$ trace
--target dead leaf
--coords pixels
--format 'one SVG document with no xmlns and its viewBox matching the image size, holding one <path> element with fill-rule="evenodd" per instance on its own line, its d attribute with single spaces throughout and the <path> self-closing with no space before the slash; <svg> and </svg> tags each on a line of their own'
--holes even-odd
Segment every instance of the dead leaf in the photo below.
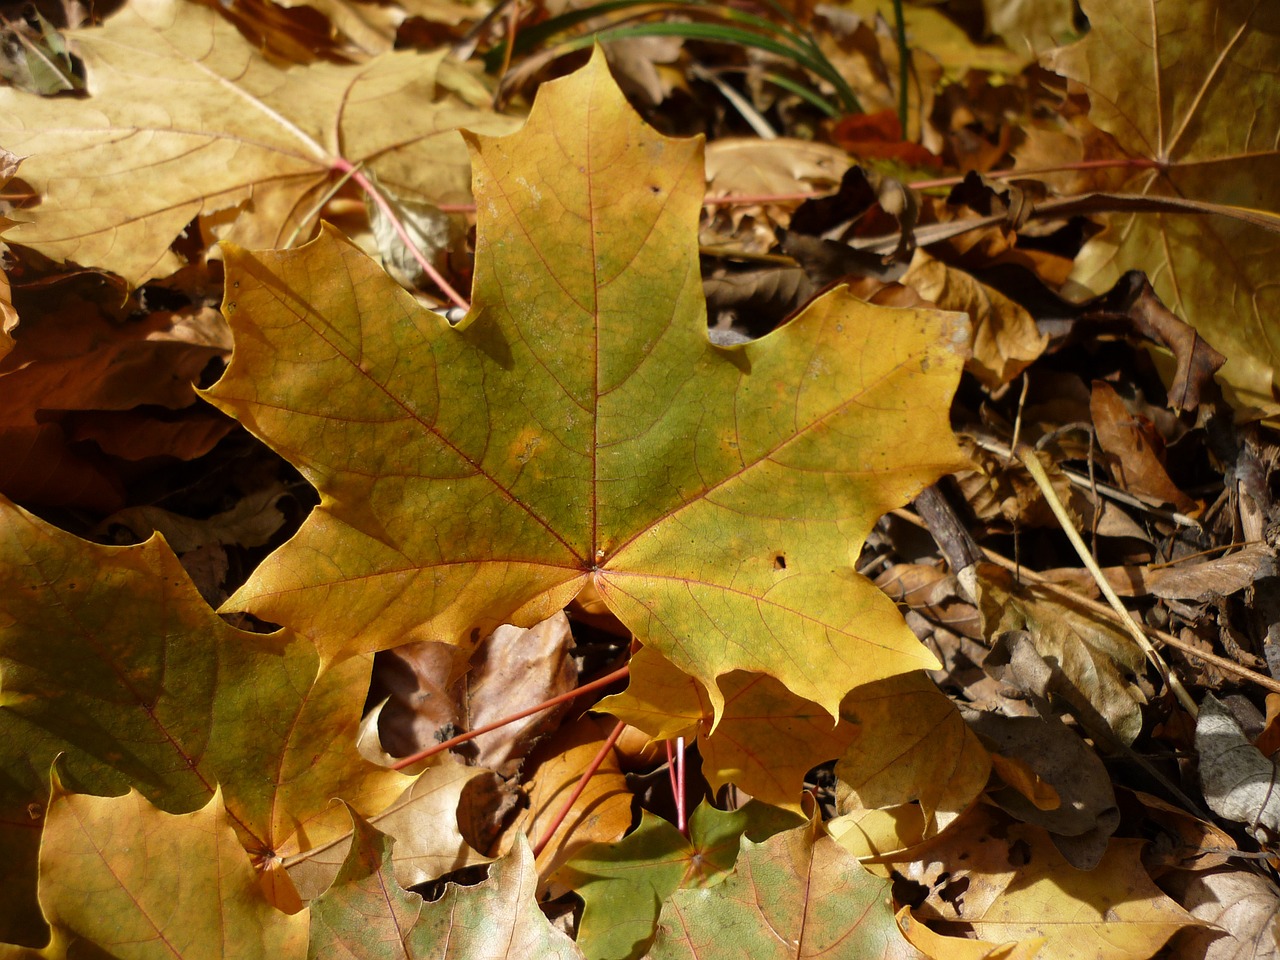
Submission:
<svg viewBox="0 0 1280 960">
<path fill-rule="evenodd" d="M 1280 785 L 1276 766 L 1250 743 L 1229 710 L 1213 694 L 1205 693 L 1197 720 L 1195 738 L 1199 761 L 1199 774 L 1206 802 L 1214 812 L 1230 820 L 1247 825 L 1248 832 L 1256 834 L 1262 826 L 1273 836 L 1280 835 Z"/>
<path fill-rule="evenodd" d="M 173 0 L 135 0 L 100 27 L 69 31 L 68 38 L 86 64 L 88 99 L 46 99 L 12 89 L 0 89 L 0 142 L 28 156 L 21 173 L 43 198 L 32 219 L 6 230 L 7 240 L 33 247 L 50 257 L 113 270 L 132 284 L 174 272 L 182 261 L 169 247 L 193 219 L 221 211 L 235 212 L 211 228 L 215 236 L 255 246 L 282 245 L 297 229 L 307 234 L 315 224 L 318 204 L 340 172 L 334 163 L 364 164 L 398 197 L 444 202 L 467 201 L 468 160 L 457 128 L 506 132 L 513 122 L 476 107 L 485 97 L 482 85 L 439 53 L 389 52 L 361 65 L 315 64 L 283 71 L 264 58 L 210 8 Z M 83 157 L 92 153 L 95 176 L 86 177 Z"/>
<path fill-rule="evenodd" d="M 1087 87 L 1092 122 L 1114 136 L 1123 154 L 1140 161 L 1125 187 L 1129 193 L 1185 197 L 1265 211 L 1280 211 L 1280 180 L 1272 172 L 1280 155 L 1280 98 L 1275 97 L 1271 65 L 1280 59 L 1280 11 L 1273 4 L 1239 0 L 1173 0 L 1151 5 L 1106 3 L 1084 0 L 1081 5 L 1092 26 L 1087 38 L 1044 57 L 1045 65 Z M 1229 218 L 1140 213 L 1114 216 L 1107 232 L 1091 240 L 1077 258 L 1073 277 L 1098 293 L 1113 286 L 1127 269 L 1143 269 L 1159 297 L 1229 358 L 1221 374 L 1238 392 L 1241 403 L 1266 411 L 1274 410 L 1277 378 L 1273 325 L 1276 312 L 1270 265 L 1280 249 L 1280 236 Z M 1248 104 L 1248 122 L 1240 122 L 1240 106 Z"/>
<path fill-rule="evenodd" d="M 1166 889 L 1196 918 L 1212 927 L 1202 927 L 1181 931 L 1170 944 L 1178 956 L 1202 958 L 1206 960 L 1276 960 L 1280 955 L 1280 894 L 1266 877 L 1245 869 L 1237 868 L 1204 873 L 1176 872 L 1166 880 Z"/>
<path fill-rule="evenodd" d="M 1070 867 L 1042 829 L 1030 825 L 1013 823 L 992 808 L 980 805 L 953 828 L 923 851 L 923 859 L 896 867 L 905 876 L 928 889 L 927 899 L 912 911 L 916 921 L 946 921 L 950 932 L 962 924 L 982 941 L 997 944 L 1023 943 L 1043 938 L 1038 960 L 1148 960 L 1175 931 L 1198 922 L 1159 890 L 1146 875 L 1140 860 L 1141 841 L 1113 839 L 1099 865 L 1089 872 Z"/>
<path fill-rule="evenodd" d="M 1094 380 L 1092 389 L 1091 412 L 1097 438 L 1116 483 L 1122 489 L 1172 505 L 1182 513 L 1194 513 L 1199 505 L 1177 487 L 1166 472 L 1162 459 L 1164 444 L 1152 423 L 1129 410 L 1116 390 L 1104 381 Z"/>
</svg>

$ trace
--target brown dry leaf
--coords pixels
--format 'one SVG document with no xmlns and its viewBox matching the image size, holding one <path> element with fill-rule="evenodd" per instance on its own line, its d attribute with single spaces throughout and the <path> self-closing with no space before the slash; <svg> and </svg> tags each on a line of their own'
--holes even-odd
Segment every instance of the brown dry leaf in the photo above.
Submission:
<svg viewBox="0 0 1280 960">
<path fill-rule="evenodd" d="M 1188 513 L 1197 510 L 1197 503 L 1178 488 L 1169 476 L 1162 461 L 1164 442 L 1153 423 L 1130 410 L 1115 389 L 1105 381 L 1095 380 L 1092 386 L 1091 413 L 1097 439 L 1116 484 L 1127 491 L 1173 505 L 1179 512 Z"/>
<path fill-rule="evenodd" d="M 576 722 L 562 727 L 557 733 L 540 744 L 530 756 L 527 767 L 529 807 L 514 824 L 505 839 L 508 844 L 518 831 L 528 835 L 531 844 L 539 843 L 608 737 L 616 722 L 610 717 L 586 716 Z M 549 878 L 584 845 L 593 842 L 611 843 L 620 840 L 632 824 L 631 806 L 633 795 L 620 768 L 615 752 L 611 749 L 563 821 L 547 841 L 537 859 L 538 873 L 541 878 Z"/>
<path fill-rule="evenodd" d="M 949 827 L 980 796 L 990 773 L 990 757 L 953 704 L 922 671 L 855 688 L 842 706 L 842 716 L 859 724 L 860 735 L 843 755 L 835 767 L 839 816 L 830 823 L 830 831 L 839 843 L 860 859 L 898 853 L 928 840 Z"/>
<path fill-rule="evenodd" d="M 1043 698 L 1051 693 L 1065 698 L 1079 717 L 1099 716 L 1123 743 L 1132 743 L 1142 727 L 1141 704 L 1146 700 L 1132 679 L 1145 669 L 1145 658 L 1130 636 L 1107 619 L 1071 603 L 1068 597 L 1029 585 L 1016 585 L 1007 572 L 989 564 L 980 564 L 977 590 L 986 635 L 993 643 L 1004 637 L 1025 637 L 1035 649 L 1022 652 L 1017 645 L 1006 641 L 988 660 L 989 667 L 1006 662 L 1010 668 L 1001 679 Z"/>
<path fill-rule="evenodd" d="M 109 516 L 98 525 L 96 533 L 103 536 L 114 529 L 124 527 L 140 542 L 155 532 L 160 532 L 175 553 L 182 554 L 212 544 L 239 544 L 246 547 L 257 547 L 266 544 L 286 520 L 276 504 L 287 494 L 282 484 L 276 483 L 248 494 L 231 509 L 204 519 L 197 519 L 152 506 L 130 507 Z"/>
<path fill-rule="evenodd" d="M 1201 927 L 1182 931 L 1169 944 L 1174 956 L 1196 958 L 1200 960 L 1277 960 L 1280 956 L 1280 896 L 1273 882 L 1263 876 L 1245 869 L 1226 869 L 1208 873 L 1176 872 L 1166 880 L 1164 886 L 1193 916 L 1217 929 Z"/>
<path fill-rule="evenodd" d="M 101 453 L 136 459 L 158 456 L 192 457 L 205 453 L 233 424 L 227 418 L 196 406 L 194 383 L 210 360 L 230 354 L 230 334 L 219 312 L 209 309 L 129 315 L 122 286 L 99 274 L 80 272 L 17 290 L 23 320 L 11 311 L 3 321 L 11 347 L 0 359 L 0 388 L 7 400 L 0 414 L 0 490 L 13 499 L 30 503 L 77 506 L 109 514 L 124 502 L 117 471 Z M 94 449 L 79 440 L 95 440 Z"/>
<path fill-rule="evenodd" d="M 577 684 L 577 669 L 569 653 L 574 641 L 563 611 L 527 629 L 502 624 L 477 647 L 466 669 L 458 663 L 458 647 L 440 642 L 426 641 L 403 645 L 379 656 L 371 694 L 374 700 L 388 699 L 378 718 L 377 729 L 382 745 L 392 757 L 403 757 L 462 732 L 478 728 L 569 691 Z M 534 743 L 564 711 L 564 706 L 541 711 L 478 737 L 461 749 L 469 763 L 510 776 Z"/>
<path fill-rule="evenodd" d="M 440 762 L 419 775 L 394 802 L 367 820 L 396 841 L 391 859 L 397 881 L 405 887 L 435 879 L 451 871 L 470 865 L 487 863 L 490 859 L 471 847 L 459 829 L 458 810 L 467 783 L 488 771 L 451 762 Z M 335 839 L 314 848 L 299 851 L 296 844 L 282 852 L 291 879 L 302 899 L 313 899 L 329 887 L 350 850 L 352 834 L 349 829 Z"/>
<path fill-rule="evenodd" d="M 707 144 L 705 158 L 708 198 L 727 195 L 791 194 L 834 189 L 853 162 L 845 152 L 828 144 L 785 138 L 763 141 L 757 138 L 723 138 Z"/>
<path fill-rule="evenodd" d="M 995 389 L 1013 380 L 1043 352 L 1048 343 L 1048 337 L 1040 332 L 1032 315 L 1019 304 L 965 272 L 949 266 L 931 257 L 922 250 L 917 250 L 907 271 L 900 282 L 915 289 L 924 300 L 933 302 L 942 309 L 962 311 L 970 316 L 972 323 L 971 357 L 966 363 L 966 370 L 975 375 L 987 388 Z"/>
<path fill-rule="evenodd" d="M 1280 60 L 1280 6 L 1256 0 L 1169 0 L 1156 4 L 1081 1 L 1092 28 L 1084 40 L 1046 56 L 1046 66 L 1084 85 L 1089 95 L 1091 121 L 1115 137 L 1122 156 L 1138 161 L 1125 191 L 1151 196 L 1187 198 L 1274 213 L 1280 210 L 1280 178 L 1274 174 L 1280 155 L 1280 97 L 1276 97 L 1274 64 Z M 1099 293 L 1113 286 L 1127 269 L 1144 269 L 1161 299 L 1229 358 L 1221 374 L 1238 392 L 1241 402 L 1274 412 L 1278 377 L 1277 291 L 1273 280 L 1280 235 L 1229 217 L 1134 213 L 1114 216 L 1107 232 L 1091 240 L 1078 256 L 1073 278 Z"/>
<path fill-rule="evenodd" d="M 1120 823 L 1120 814 L 1108 769 L 1081 737 L 1057 718 L 1015 717 L 969 711 L 964 714 L 969 725 L 993 750 L 1024 763 L 1036 776 L 1038 784 L 1048 785 L 1057 802 L 1050 806 L 1036 803 L 1013 785 L 988 792 L 988 798 L 1018 820 L 1047 829 L 1062 855 L 1077 869 L 1093 870 L 1105 852 L 1108 841 Z"/>
<path fill-rule="evenodd" d="M 1038 960 L 1148 960 L 1176 930 L 1198 922 L 1157 888 L 1142 869 L 1140 840 L 1113 840 L 1096 869 L 1084 872 L 1068 865 L 1042 828 L 1012 822 L 991 807 L 979 805 L 927 849 L 920 860 L 897 868 L 905 877 L 928 888 L 927 899 L 913 911 L 916 920 L 966 924 L 979 939 L 1000 945 L 1044 938 Z"/>
<path fill-rule="evenodd" d="M 840 756 L 859 733 L 856 725 L 843 719 L 835 724 L 824 709 L 791 693 L 772 676 L 735 671 L 718 679 L 726 701 L 719 724 L 713 727 L 713 707 L 702 686 L 646 646 L 632 656 L 631 681 L 626 692 L 604 699 L 598 707 L 645 731 L 652 739 L 696 738 L 703 761 L 702 771 L 713 791 L 731 782 L 754 798 L 800 813 L 804 776 L 816 765 Z"/>
<path fill-rule="evenodd" d="M 1102 567 L 1104 577 L 1118 595 L 1125 597 L 1155 596 L 1164 599 L 1187 600 L 1205 602 L 1215 597 L 1231 595 L 1250 585 L 1263 565 L 1274 554 L 1265 543 L 1252 543 L 1231 554 L 1211 559 L 1160 565 L 1133 565 Z M 1055 583 L 1068 585 L 1075 591 L 1092 596 L 1097 594 L 1096 583 L 1089 571 L 1075 567 L 1043 571 L 1041 576 Z"/>
<path fill-rule="evenodd" d="M 213 10 L 177 0 L 135 0 L 100 27 L 70 31 L 68 37 L 86 64 L 88 99 L 47 99 L 8 88 L 0 91 L 0 142 L 27 155 L 21 174 L 44 199 L 6 238 L 36 248 L 47 256 L 112 270 L 134 283 L 173 272 L 182 262 L 169 246 L 194 218 L 221 214 L 205 223 L 215 236 L 255 247 L 279 247 L 300 228 L 304 235 L 314 226 L 318 204 L 336 178 L 335 162 L 362 163 L 399 197 L 445 202 L 469 200 L 470 163 L 458 127 L 503 134 L 515 123 L 478 106 L 488 95 L 471 73 L 447 60 L 445 49 L 431 54 L 391 52 L 355 67 L 323 63 L 284 70 L 272 65 Z M 91 155 L 94 177 L 85 177 L 85 157 Z"/>
<path fill-rule="evenodd" d="M 1205 693 L 1196 724 L 1195 742 L 1199 758 L 1199 774 L 1206 802 L 1213 811 L 1223 817 L 1246 825 L 1251 834 L 1260 835 L 1262 827 L 1273 836 L 1280 835 L 1280 785 L 1277 767 L 1249 742 L 1231 713 L 1213 694 Z"/>
</svg>

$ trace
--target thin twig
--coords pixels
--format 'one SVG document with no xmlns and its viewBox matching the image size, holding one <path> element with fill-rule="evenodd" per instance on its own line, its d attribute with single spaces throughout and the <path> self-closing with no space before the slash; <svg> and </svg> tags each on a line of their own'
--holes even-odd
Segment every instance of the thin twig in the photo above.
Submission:
<svg viewBox="0 0 1280 960">
<path fill-rule="evenodd" d="M 1039 588 L 1055 594 L 1072 603 L 1113 622 L 1117 621 L 1116 613 L 1108 604 L 1100 603 L 1025 567 L 1021 567 L 1014 561 L 986 547 L 980 547 L 985 559 L 1012 573 L 1020 580 L 1028 581 Z M 1254 683 L 1273 692 L 1280 693 L 1280 682 L 1220 656 L 1197 648 L 1166 632 L 1150 628 L 1145 628 L 1150 637 L 1169 647 L 1232 675 Z M 924 521 L 909 509 L 902 508 L 891 511 L 892 515 L 922 529 L 928 529 Z"/>
</svg>

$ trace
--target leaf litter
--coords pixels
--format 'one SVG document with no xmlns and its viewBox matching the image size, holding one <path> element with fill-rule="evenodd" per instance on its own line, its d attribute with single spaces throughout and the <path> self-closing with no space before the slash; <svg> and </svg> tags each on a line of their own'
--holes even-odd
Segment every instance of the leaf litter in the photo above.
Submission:
<svg viewBox="0 0 1280 960">
<path fill-rule="evenodd" d="M 478 212 L 469 236 L 463 128 L 490 135 L 519 127 L 519 90 L 504 117 L 488 107 L 495 77 L 440 56 L 442 39 L 466 56 L 494 25 L 459 7 L 243 6 L 236 26 L 198 6 L 136 0 L 111 19 L 66 32 L 89 96 L 79 101 L 8 90 L 11 188 L 41 202 L 9 211 L 0 383 L 8 387 L 0 491 L 45 519 L 5 506 L 6 598 L 0 612 L 6 758 L 3 940 L 37 949 L 48 940 L 203 956 L 230 935 L 243 955 L 358 952 L 379 923 L 413 956 L 462 934 L 458 916 L 503 917 L 520 948 L 465 944 L 466 955 L 654 956 L 827 949 L 909 956 L 1273 956 L 1275 736 L 1280 668 L 1275 553 L 1268 300 L 1257 270 L 1272 250 L 1274 121 L 1265 69 L 1274 32 L 1266 5 L 1222 2 L 1204 30 L 1188 4 L 1089 14 L 1087 38 L 1044 58 L 1069 84 L 998 47 L 978 48 L 945 14 L 908 5 L 911 81 L 905 117 L 896 117 L 899 53 L 889 4 L 826 9 L 784 27 L 811 30 L 873 115 L 822 120 L 795 88 L 822 82 L 767 53 L 687 39 L 606 48 L 621 84 L 665 134 L 709 134 L 709 154 L 644 128 L 616 94 L 601 61 L 555 85 L 563 49 L 526 61 L 532 114 L 517 139 L 471 138 Z M 1066 547 L 1048 500 L 1058 499 L 1199 710 L 1177 703 Z M 449 301 L 356 196 L 361 183 L 430 226 L 417 243 L 459 290 L 474 276 L 472 313 L 456 327 L 420 308 Z M 983 6 L 990 34 L 1070 40 L 1062 14 L 1031 24 L 995 0 Z M 146 119 L 128 88 L 152 68 L 194 94 Z M 268 131 L 292 124 L 319 147 L 293 175 Z M 174 895 L 194 923 L 134 929 L 149 898 Z M 741 72 L 741 93 L 708 111 L 708 57 Z M 524 708 L 534 715 L 397 771 L 389 768 Z M 746 811 L 759 827 L 725 832 L 707 874 L 700 856 L 710 822 Z M 154 167 L 174 137 L 188 137 L 204 179 Z M 1259 108 L 1249 124 L 1231 124 L 1216 98 L 1246 90 Z M 73 196 L 83 145 L 105 138 L 99 175 Z M 135 832 L 164 853 L 142 871 L 122 846 Z M 1031 480 L 1017 444 L 1035 445 L 1054 492 Z M 262 153 L 259 165 L 207 163 L 221 149 Z M 209 255 L 219 236 L 270 250 Z M 98 911 L 73 893 L 102 873 Z M 388 264 L 387 276 L 320 216 Z M 792 139 L 754 140 L 763 118 Z M 193 867 L 220 879 L 184 887 Z"/>
</svg>

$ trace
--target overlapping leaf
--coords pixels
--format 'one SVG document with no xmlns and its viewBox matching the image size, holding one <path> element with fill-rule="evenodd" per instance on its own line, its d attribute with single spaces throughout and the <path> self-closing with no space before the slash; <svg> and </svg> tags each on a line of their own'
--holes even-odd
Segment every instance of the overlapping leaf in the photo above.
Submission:
<svg viewBox="0 0 1280 960">
<path fill-rule="evenodd" d="M 67 786 L 82 792 L 118 793 L 132 786 L 164 811 L 181 814 L 205 805 L 221 783 L 229 817 L 244 844 L 258 855 L 269 855 L 299 833 L 314 844 L 343 829 L 329 810 L 329 798 L 338 793 L 364 808 L 380 809 L 404 787 L 405 777 L 365 762 L 354 749 L 360 692 L 367 683 L 368 661 L 357 657 L 317 676 L 318 658 L 310 644 L 283 633 L 263 637 L 230 628 L 207 607 L 167 546 L 158 537 L 134 547 L 108 547 L 81 541 L 0 500 L 0 665 L 3 669 L 3 707 L 0 711 L 0 866 L 7 895 L 0 907 L 0 939 L 39 944 L 42 932 L 34 905 L 37 848 L 48 798 L 49 769 L 56 756 Z"/>
<path fill-rule="evenodd" d="M 0 89 L 0 144 L 25 157 L 20 174 L 44 197 L 35 216 L 6 232 L 9 240 L 32 246 L 51 257 L 112 270 L 134 283 L 173 272 L 182 262 L 169 246 L 195 217 L 218 214 L 213 233 L 253 245 L 283 245 L 298 228 L 309 229 L 333 180 L 335 162 L 363 163 L 394 194 L 442 202 L 465 200 L 468 162 L 457 128 L 464 124 L 494 132 L 509 130 L 512 121 L 472 107 L 486 96 L 474 78 L 438 54 L 387 53 L 361 65 L 318 64 L 282 70 L 263 57 L 211 8 L 181 0 L 132 0 L 102 27 L 71 31 L 70 42 L 85 61 L 89 99 L 43 98 L 13 88 Z"/>
<path fill-rule="evenodd" d="M 41 851 L 41 904 L 55 933 L 49 956 L 110 956 L 126 960 L 147 960 L 160 956 L 196 960 L 234 956 L 246 960 L 301 960 L 306 956 L 307 916 L 282 914 L 267 903 L 218 791 L 203 808 L 184 815 L 169 815 L 149 805 L 136 790 L 115 799 L 68 794 L 55 777 Z"/>
<path fill-rule="evenodd" d="M 716 678 L 735 670 L 769 674 L 834 715 L 850 687 L 932 662 L 889 602 L 850 567 L 874 519 L 958 463 L 946 412 L 961 362 L 963 318 L 937 311 L 875 309 L 837 289 L 765 339 L 732 349 L 709 343 L 700 288 L 695 230 L 703 178 L 700 144 L 656 136 L 631 113 L 598 55 L 581 73 L 543 88 L 526 129 L 506 139 L 473 138 L 478 218 L 475 307 L 457 330 L 419 308 L 366 258 L 330 234 L 296 253 L 228 253 L 228 313 L 236 336 L 236 355 L 210 398 L 295 462 L 321 492 L 322 502 L 293 540 L 270 557 L 227 605 L 303 631 L 332 659 L 417 638 L 472 643 L 502 621 L 530 624 L 552 613 L 590 583 L 625 624 L 706 688 L 717 718 L 724 706 Z"/>
<path fill-rule="evenodd" d="M 664 904 L 654 945 L 646 956 L 654 960 L 675 960 L 679 958 L 793 958 L 822 957 L 831 960 L 860 960 L 865 957 L 910 958 L 920 957 L 898 930 L 888 894 L 888 883 L 867 873 L 854 858 L 814 825 L 804 825 L 757 844 L 745 839 L 733 875 L 711 888 L 677 890 Z"/>
<path fill-rule="evenodd" d="M 1150 4 L 1083 2 L 1092 28 L 1085 39 L 1046 58 L 1050 67 L 1088 87 L 1091 120 L 1114 137 L 1126 155 L 1148 162 L 1125 189 L 1146 195 L 1191 199 L 1280 213 L 1280 97 L 1276 96 L 1275 65 L 1280 59 L 1280 8 L 1265 0 L 1168 0 Z M 1100 293 L 1110 288 L 1126 269 L 1144 269 L 1161 299 L 1229 358 L 1221 373 L 1247 401 L 1271 411 L 1280 377 L 1280 298 L 1273 280 L 1280 236 L 1231 218 L 1142 213 L 1118 217 L 1107 232 L 1089 243 L 1078 259 L 1074 275 Z"/>
<path fill-rule="evenodd" d="M 311 957 L 320 958 L 408 958 L 447 957 L 459 960 L 520 960 L 537 957 L 552 960 L 574 960 L 583 956 L 565 935 L 552 927 L 532 899 L 535 882 L 532 853 L 523 837 L 519 838 L 511 856 L 493 865 L 487 882 L 471 887 L 449 886 L 440 900 L 426 904 L 418 894 L 403 890 L 391 873 L 392 841 L 353 814 L 355 840 L 332 887 L 312 905 Z"/>
<path fill-rule="evenodd" d="M 794 824 L 794 817 L 766 805 L 754 803 L 735 811 L 720 811 L 704 803 L 689 817 L 688 836 L 683 835 L 671 824 L 645 811 L 640 826 L 623 840 L 612 844 L 592 844 L 580 851 L 556 876 L 583 897 L 584 905 L 576 940 L 590 960 L 639 956 L 652 939 L 662 903 L 678 889 L 705 888 L 721 882 L 733 868 L 744 831 L 758 840 Z"/>
</svg>

